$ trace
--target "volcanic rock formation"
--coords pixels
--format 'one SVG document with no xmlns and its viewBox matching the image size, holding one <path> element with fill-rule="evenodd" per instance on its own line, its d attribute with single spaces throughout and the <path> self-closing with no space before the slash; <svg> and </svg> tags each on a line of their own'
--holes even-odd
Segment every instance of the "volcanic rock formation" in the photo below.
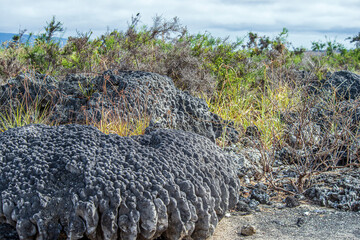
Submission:
<svg viewBox="0 0 360 240">
<path fill-rule="evenodd" d="M 233 127 L 233 122 L 223 120 L 220 116 L 209 111 L 209 107 L 204 100 L 191 96 L 188 92 L 177 89 L 170 78 L 158 74 L 136 71 L 106 71 L 101 76 L 91 79 L 77 75 L 68 75 L 64 80 L 59 81 L 49 76 L 37 74 L 22 74 L 2 85 L 0 91 L 0 105 L 3 111 L 10 107 L 14 109 L 20 105 L 36 103 L 38 109 L 51 112 L 51 120 L 60 124 L 78 123 L 83 124 L 88 119 L 100 120 L 104 113 L 119 117 L 124 120 L 150 117 L 150 125 L 147 132 L 159 128 L 169 128 L 193 132 L 207 137 L 213 141 L 220 136 L 227 136 L 228 140 L 236 143 L 239 134 Z"/>
<path fill-rule="evenodd" d="M 79 239 L 85 236 L 90 239 L 154 239 L 160 236 L 166 239 L 181 239 L 188 237 L 195 239 L 205 239 L 212 234 L 216 225 L 228 209 L 236 205 L 240 186 L 232 158 L 205 137 L 192 133 L 175 130 L 157 130 L 143 136 L 123 137 L 111 134 L 106 136 L 94 127 L 73 124 L 54 127 L 43 125 L 29 125 L 24 127 L 11 129 L 0 134 L 0 222 L 15 226 L 20 239 L 57 239 L 61 235 L 66 235 L 68 239 Z"/>
<path fill-rule="evenodd" d="M 360 97 L 360 76 L 354 73 L 347 71 L 339 71 L 330 75 L 330 76 L 326 81 L 324 86 L 324 90 L 326 89 L 333 93 L 336 93 L 337 99 L 340 100 L 348 100 L 352 99 L 353 100 L 359 97 Z"/>
</svg>

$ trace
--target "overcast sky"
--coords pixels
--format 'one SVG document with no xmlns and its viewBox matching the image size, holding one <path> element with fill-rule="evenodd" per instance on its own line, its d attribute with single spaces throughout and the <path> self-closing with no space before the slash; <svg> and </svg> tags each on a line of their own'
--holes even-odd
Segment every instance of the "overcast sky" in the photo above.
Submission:
<svg viewBox="0 0 360 240">
<path fill-rule="evenodd" d="M 1 5 L 0 12 L 0 32 L 16 33 L 21 29 L 25 29 L 36 34 L 42 31 L 44 25 L 55 15 L 57 20 L 62 21 L 66 30 L 65 36 L 76 35 L 76 30 L 82 32 L 93 31 L 93 36 L 98 36 L 104 33 L 109 29 L 125 30 L 133 15 L 141 13 L 141 24 L 151 26 L 153 17 L 160 15 L 167 19 L 177 16 L 182 24 L 187 27 L 190 33 L 202 33 L 206 31 L 217 37 L 230 36 L 232 40 L 238 37 L 244 37 L 249 31 L 256 32 L 262 35 L 275 36 L 285 27 L 289 30 L 289 41 L 297 47 L 302 46 L 310 48 L 312 41 L 325 40 L 325 35 L 330 40 L 335 40 L 344 44 L 348 47 L 353 47 L 348 41 L 344 41 L 345 37 L 353 36 L 360 32 L 360 0 L 216 0 L 76 0 L 0 0 Z"/>
</svg>

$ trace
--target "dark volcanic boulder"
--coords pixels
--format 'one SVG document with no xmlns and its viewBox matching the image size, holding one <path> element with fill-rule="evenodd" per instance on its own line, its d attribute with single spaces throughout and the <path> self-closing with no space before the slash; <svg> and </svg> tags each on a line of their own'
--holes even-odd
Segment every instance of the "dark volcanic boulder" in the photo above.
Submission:
<svg viewBox="0 0 360 240">
<path fill-rule="evenodd" d="M 348 100 L 352 99 L 353 100 L 359 97 L 360 97 L 360 76 L 351 72 L 347 71 L 339 71 L 330 75 L 324 86 L 324 89 L 326 89 L 333 93 L 335 92 L 336 94 L 337 100 Z"/>
<path fill-rule="evenodd" d="M 26 98 L 26 103 L 35 102 L 40 105 L 40 109 L 47 109 L 52 113 L 51 120 L 60 124 L 78 123 L 83 124 L 88 119 L 100 120 L 104 114 L 111 114 L 107 116 L 119 117 L 125 120 L 149 117 L 150 121 L 148 132 L 158 128 L 169 128 L 194 132 L 207 137 L 213 141 L 220 136 L 227 136 L 230 141 L 236 142 L 238 138 L 238 133 L 234 128 L 232 122 L 223 120 L 217 115 L 209 111 L 209 107 L 204 100 L 191 96 L 188 92 L 184 92 L 176 88 L 173 82 L 170 78 L 153 73 L 126 71 L 108 71 L 99 76 L 92 79 L 76 75 L 68 75 L 63 81 L 58 81 L 48 76 L 24 74 L 12 79 L 6 84 L 1 86 L 0 93 L 0 106 L 14 106 L 14 99 L 22 100 Z"/>
<path fill-rule="evenodd" d="M 66 235 L 68 239 L 79 239 L 85 236 L 90 239 L 153 239 L 160 236 L 166 239 L 182 239 L 188 237 L 195 239 L 204 239 L 210 236 L 218 222 L 224 215 L 226 210 L 235 207 L 240 186 L 235 171 L 236 167 L 230 157 L 208 139 L 197 134 L 175 130 L 157 130 L 143 136 L 129 137 L 121 137 L 117 135 L 105 135 L 93 127 L 77 125 L 66 125 L 55 127 L 43 125 L 29 125 L 24 127 L 11 129 L 0 134 L 0 222 L 15 226 L 20 239 L 54 239 Z"/>
<path fill-rule="evenodd" d="M 34 75 L 29 73 L 24 73 L 26 74 L 21 74 L 7 81 L 6 84 L 2 84 L 0 88 L 0 109 L 2 113 L 8 110 L 9 108 L 13 110 L 17 108 L 21 108 L 25 109 L 32 106 L 36 105 L 39 110 L 42 111 L 46 108 L 50 109 L 55 104 L 60 101 L 60 93 L 58 90 L 57 80 L 47 75 L 39 74 Z"/>
</svg>

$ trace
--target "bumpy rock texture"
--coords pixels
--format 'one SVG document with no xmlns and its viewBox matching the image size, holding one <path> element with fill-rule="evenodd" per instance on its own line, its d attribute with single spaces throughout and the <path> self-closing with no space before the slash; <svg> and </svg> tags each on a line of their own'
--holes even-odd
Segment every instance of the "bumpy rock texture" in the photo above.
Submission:
<svg viewBox="0 0 360 240">
<path fill-rule="evenodd" d="M 77 125 L 65 125 L 57 127 L 51 127 L 44 125 L 30 125 L 12 129 L 0 134 L 0 222 L 15 226 L 20 239 L 55 239 L 64 234 L 70 239 L 79 239 L 84 236 L 90 239 L 153 239 L 160 236 L 166 239 L 180 239 L 185 238 L 204 239 L 212 234 L 216 225 L 228 209 L 236 205 L 240 186 L 231 157 L 222 151 L 208 139 L 199 135 L 176 130 L 157 130 L 143 136 L 129 137 L 121 137 L 117 135 L 105 135 L 93 127 Z"/>
<path fill-rule="evenodd" d="M 77 75 L 68 75 L 64 80 L 60 81 L 48 76 L 37 74 L 23 74 L 9 80 L 7 84 L 2 85 L 0 91 L 0 106 L 16 106 L 18 100 L 25 99 L 27 103 L 35 102 L 39 105 L 38 109 L 49 109 L 52 113 L 51 120 L 61 124 L 76 123 L 85 123 L 87 118 L 100 120 L 102 114 L 106 114 L 110 112 L 115 116 L 125 119 L 129 119 L 149 117 L 151 121 L 147 132 L 159 128 L 170 128 L 193 132 L 207 137 L 213 141 L 220 136 L 227 136 L 230 141 L 236 142 L 239 134 L 233 127 L 233 123 L 222 119 L 217 115 L 210 112 L 207 104 L 204 100 L 191 96 L 188 92 L 184 92 L 176 88 L 173 82 L 170 78 L 154 73 L 127 71 L 108 71 L 92 79 Z"/>
</svg>

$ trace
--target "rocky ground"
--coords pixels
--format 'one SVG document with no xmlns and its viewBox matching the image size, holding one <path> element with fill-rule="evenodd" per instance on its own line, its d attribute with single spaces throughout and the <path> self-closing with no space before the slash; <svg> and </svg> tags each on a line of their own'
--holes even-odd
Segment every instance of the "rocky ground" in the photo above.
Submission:
<svg viewBox="0 0 360 240">
<path fill-rule="evenodd" d="M 273 191 L 266 187 L 266 184 L 260 183 L 246 184 L 241 195 L 241 200 L 238 205 L 236 210 L 228 213 L 225 218 L 220 221 L 213 236 L 208 240 L 213 240 L 232 239 L 236 240 L 245 239 L 305 239 L 360 239 L 360 225 L 359 221 L 360 213 L 358 210 L 359 185 L 359 169 L 355 168 L 345 168 L 322 173 L 316 176 L 312 180 L 312 185 L 305 191 L 304 195 L 288 195 L 283 192 Z M 284 172 L 292 172 L 290 171 L 280 171 L 278 175 L 283 177 Z"/>
<path fill-rule="evenodd" d="M 250 239 L 264 240 L 287 239 L 343 239 L 360 239 L 360 225 L 359 220 L 360 216 L 360 212 L 348 212 L 336 210 L 306 203 L 294 208 L 285 207 L 283 203 L 277 203 L 270 206 L 266 205 L 261 205 L 258 211 L 248 215 L 244 215 L 240 212 L 232 212 L 219 223 L 214 234 L 209 240 L 233 240 Z M 240 233 L 248 226 L 252 226 L 255 230 L 254 235 L 246 236 Z"/>
<path fill-rule="evenodd" d="M 277 239 L 360 239 L 360 225 L 359 220 L 360 214 L 358 207 L 359 190 L 360 186 L 359 182 L 360 170 L 356 168 L 345 168 L 322 173 L 313 177 L 311 186 L 305 191 L 304 195 L 288 195 L 283 192 L 279 192 L 267 189 L 265 184 L 261 183 L 248 184 L 243 190 L 244 191 L 241 195 L 242 200 L 238 205 L 236 210 L 228 213 L 224 219 L 219 223 L 213 236 L 208 240 L 235 239 L 233 240 L 248 239 L 262 239 L 266 240 Z M 277 175 L 283 177 L 286 171 L 290 176 L 292 172 L 287 170 Z M 241 233 L 246 233 L 246 229 L 252 235 L 248 236 Z M 291 177 L 287 176 L 290 181 Z"/>
</svg>

